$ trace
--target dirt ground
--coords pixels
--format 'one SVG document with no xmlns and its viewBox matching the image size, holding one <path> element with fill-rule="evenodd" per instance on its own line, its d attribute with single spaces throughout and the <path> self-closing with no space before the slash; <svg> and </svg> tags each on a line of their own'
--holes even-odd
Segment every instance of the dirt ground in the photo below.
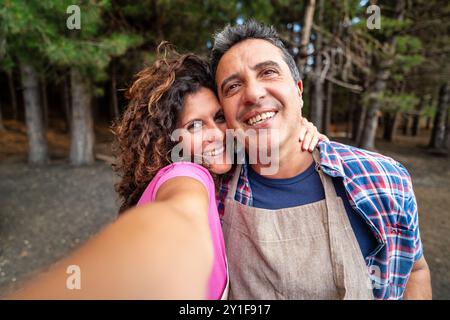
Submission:
<svg viewBox="0 0 450 320">
<path fill-rule="evenodd" d="M 73 168 L 66 159 L 68 152 L 68 138 L 63 129 L 51 130 L 48 135 L 51 158 L 51 166 L 31 166 L 26 163 L 26 137 L 24 127 L 14 122 L 7 122 L 8 131 L 0 134 L 0 295 L 10 287 L 68 253 L 85 241 L 103 226 L 116 217 L 118 205 L 113 186 L 116 179 L 108 163 L 99 160 L 92 166 Z M 377 141 L 378 151 L 398 160 L 408 168 L 412 176 L 420 214 L 420 227 L 425 255 L 431 269 L 434 299 L 450 299 L 450 277 L 448 271 L 450 267 L 450 158 L 429 156 L 425 148 L 430 133 L 423 131 L 420 137 L 398 137 L 395 144 Z M 110 137 L 106 126 L 96 129 L 97 141 L 96 150 L 97 154 L 108 154 Z"/>
</svg>

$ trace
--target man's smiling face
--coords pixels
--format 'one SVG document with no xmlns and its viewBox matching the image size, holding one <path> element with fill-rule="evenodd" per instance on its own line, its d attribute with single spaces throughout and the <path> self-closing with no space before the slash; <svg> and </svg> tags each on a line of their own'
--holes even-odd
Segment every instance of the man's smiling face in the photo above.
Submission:
<svg viewBox="0 0 450 320">
<path fill-rule="evenodd" d="M 225 117 L 229 128 L 246 130 L 251 129 L 279 129 L 279 138 L 277 142 L 281 149 L 290 140 L 297 142 L 300 123 L 301 110 L 303 103 L 301 96 L 302 92 L 302 82 L 295 83 L 288 66 L 283 58 L 281 50 L 266 40 L 258 39 L 247 39 L 231 47 L 221 58 L 217 67 L 216 78 L 219 98 L 224 110 Z"/>
</svg>

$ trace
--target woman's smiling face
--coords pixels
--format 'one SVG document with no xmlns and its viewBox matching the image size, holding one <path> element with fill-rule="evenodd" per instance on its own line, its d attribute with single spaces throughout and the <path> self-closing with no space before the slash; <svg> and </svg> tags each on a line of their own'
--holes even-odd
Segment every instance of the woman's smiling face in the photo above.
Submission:
<svg viewBox="0 0 450 320">
<path fill-rule="evenodd" d="M 190 154 L 197 157 L 201 156 L 203 164 L 212 172 L 217 174 L 221 174 L 230 170 L 231 166 L 231 162 L 228 158 L 228 153 L 225 148 L 225 130 L 227 129 L 223 110 L 215 94 L 208 88 L 202 87 L 195 93 L 187 95 L 184 102 L 183 108 L 179 116 L 178 125 L 178 129 L 185 129 L 181 136 L 184 151 L 191 150 Z"/>
</svg>

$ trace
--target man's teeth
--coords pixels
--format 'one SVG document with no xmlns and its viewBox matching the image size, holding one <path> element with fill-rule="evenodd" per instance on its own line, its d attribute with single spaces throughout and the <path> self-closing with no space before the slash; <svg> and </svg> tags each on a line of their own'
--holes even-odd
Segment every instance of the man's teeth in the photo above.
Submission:
<svg viewBox="0 0 450 320">
<path fill-rule="evenodd" d="M 276 113 L 277 112 L 263 112 L 265 113 L 258 114 L 258 115 L 251 118 L 246 122 L 250 125 L 252 125 L 257 124 L 265 120 L 272 118 Z"/>
</svg>

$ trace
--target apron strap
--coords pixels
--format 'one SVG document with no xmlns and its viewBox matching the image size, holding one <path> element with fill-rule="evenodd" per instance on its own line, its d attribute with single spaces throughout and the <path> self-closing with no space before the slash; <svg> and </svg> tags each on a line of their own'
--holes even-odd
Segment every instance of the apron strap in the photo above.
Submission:
<svg viewBox="0 0 450 320">
<path fill-rule="evenodd" d="M 337 195 L 336 191 L 332 182 L 331 178 L 323 173 L 320 163 L 320 154 L 317 148 L 313 152 L 313 158 L 315 162 L 315 166 L 316 170 L 319 174 L 322 183 L 324 188 L 325 196 L 326 199 L 333 199 L 338 196 Z"/>
<path fill-rule="evenodd" d="M 342 239 L 338 239 L 336 229 L 342 227 L 338 218 L 338 210 L 340 210 L 338 203 L 338 197 L 333 183 L 331 177 L 323 173 L 323 171 L 320 165 L 320 155 L 317 149 L 313 153 L 313 157 L 316 163 L 316 169 L 319 174 L 325 193 L 325 199 L 327 210 L 327 220 L 328 224 L 332 266 L 334 271 L 333 275 L 336 287 L 340 295 L 340 299 L 344 298 L 346 293 L 345 280 L 343 256 L 341 252 Z"/>
<path fill-rule="evenodd" d="M 239 163 L 236 167 L 231 183 L 229 187 L 229 190 L 226 198 L 233 200 L 234 200 L 237 188 L 238 183 L 240 176 L 242 165 L 240 164 Z"/>
</svg>

